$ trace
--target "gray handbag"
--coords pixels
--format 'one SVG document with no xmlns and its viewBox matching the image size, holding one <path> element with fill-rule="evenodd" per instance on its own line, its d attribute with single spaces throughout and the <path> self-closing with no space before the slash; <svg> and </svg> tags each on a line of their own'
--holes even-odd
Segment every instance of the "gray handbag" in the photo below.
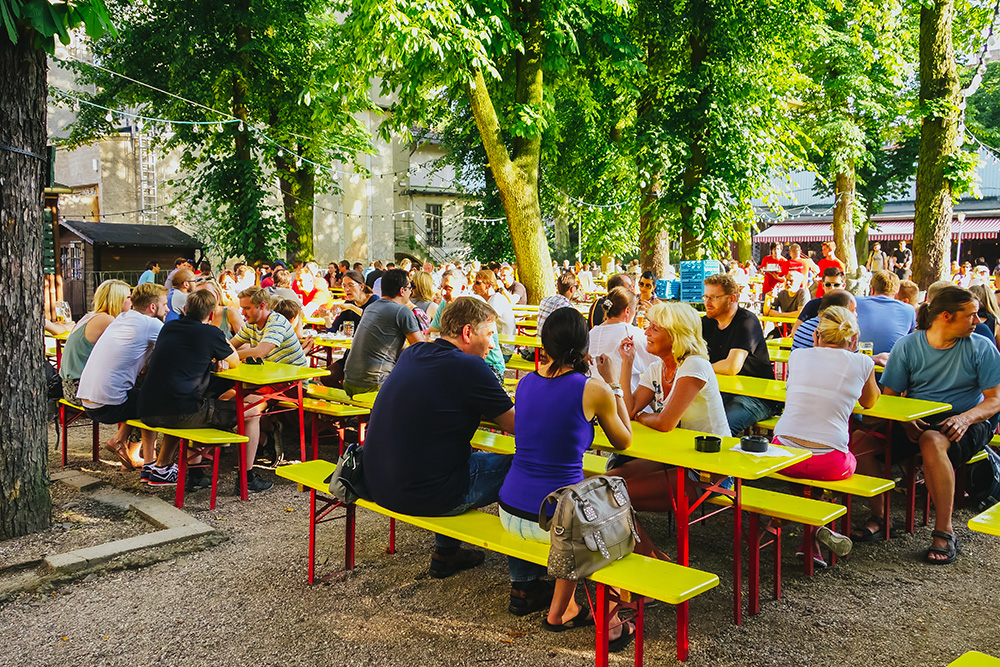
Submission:
<svg viewBox="0 0 1000 667">
<path fill-rule="evenodd" d="M 586 479 L 576 484 L 558 489 L 544 498 L 539 511 L 539 525 L 544 530 L 550 530 L 551 545 L 548 560 L 548 573 L 557 579 L 574 580 L 586 578 L 600 568 L 633 552 L 637 537 L 634 515 L 624 480 L 620 477 L 601 475 Z M 549 501 L 556 504 L 555 514 L 550 519 L 545 511 Z"/>
<path fill-rule="evenodd" d="M 355 444 L 351 444 L 339 458 L 335 471 L 323 481 L 328 482 L 330 494 L 345 504 L 353 504 L 357 499 L 372 500 L 365 484 L 363 474 L 363 448 Z"/>
</svg>

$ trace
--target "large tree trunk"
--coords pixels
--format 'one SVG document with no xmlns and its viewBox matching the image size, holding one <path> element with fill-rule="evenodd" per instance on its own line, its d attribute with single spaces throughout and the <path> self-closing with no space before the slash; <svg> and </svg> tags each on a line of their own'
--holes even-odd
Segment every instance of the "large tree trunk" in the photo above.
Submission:
<svg viewBox="0 0 1000 667">
<path fill-rule="evenodd" d="M 685 196 L 680 208 L 680 220 L 682 231 L 682 259 L 699 259 L 704 252 L 700 242 L 700 234 L 694 220 L 696 194 L 707 172 L 707 156 L 704 146 L 708 129 L 705 122 L 708 111 L 707 107 L 710 96 L 712 73 L 704 68 L 708 55 L 709 37 L 714 21 L 713 8 L 705 3 L 697 2 L 691 14 L 698 17 L 688 40 L 689 51 L 689 72 L 700 87 L 691 115 L 692 120 L 689 132 L 688 157 L 681 177 Z"/>
<path fill-rule="evenodd" d="M 913 256 L 914 281 L 923 289 L 947 276 L 953 208 L 951 186 L 944 173 L 948 157 L 957 151 L 956 140 L 958 129 L 956 113 L 947 107 L 958 103 L 958 82 L 952 38 L 953 0 L 935 0 L 931 8 L 923 6 L 920 13 L 920 89 L 919 100 L 922 107 L 943 107 L 942 116 L 928 115 L 923 117 L 917 175 Z"/>
<path fill-rule="evenodd" d="M 835 177 L 835 200 L 833 223 L 833 231 L 836 248 L 835 255 L 844 263 L 846 275 L 854 275 L 858 267 L 858 260 L 854 245 L 855 235 L 853 215 L 855 200 L 856 177 L 853 171 L 837 173 Z"/>
<path fill-rule="evenodd" d="M 669 248 L 669 236 L 658 206 L 658 196 L 660 189 L 659 180 L 654 178 L 651 183 L 640 190 L 640 263 L 643 271 L 653 271 L 656 275 L 661 277 L 666 275 L 666 268 L 670 261 Z"/>
<path fill-rule="evenodd" d="M 46 103 L 47 89 L 45 53 L 33 47 L 33 34 L 21 31 L 18 44 L 13 46 L 5 34 L 0 34 L 0 96 L 0 212 L 0 344 L 0 462 L 0 540 L 43 530 L 49 525 L 51 513 L 47 459 L 46 403 L 42 330 L 42 230 L 44 153 L 46 142 Z"/>
<path fill-rule="evenodd" d="M 749 223 L 746 219 L 738 219 L 735 224 L 737 251 L 736 259 L 741 262 L 746 262 L 751 260 L 752 256 L 752 236 Z"/>
<path fill-rule="evenodd" d="M 313 204 L 315 196 L 315 170 L 309 165 L 295 167 L 286 158 L 279 156 L 275 160 L 279 179 L 279 186 L 281 190 L 283 208 L 287 229 L 286 239 L 288 259 L 305 261 L 315 259 L 314 254 Z"/>
<path fill-rule="evenodd" d="M 467 87 L 467 93 L 508 221 L 521 281 L 526 287 L 529 303 L 537 304 L 541 298 L 554 293 L 555 289 L 550 255 L 542 223 L 538 190 L 538 182 L 541 136 L 513 139 L 513 152 L 507 152 L 497 114 L 481 71 L 476 69 L 472 82 Z M 516 100 L 520 104 L 529 104 L 540 109 L 543 102 L 543 72 L 542 67 L 543 31 L 539 0 L 516 5 L 515 10 L 524 18 L 527 28 L 524 38 L 524 54 L 518 54 Z"/>
</svg>

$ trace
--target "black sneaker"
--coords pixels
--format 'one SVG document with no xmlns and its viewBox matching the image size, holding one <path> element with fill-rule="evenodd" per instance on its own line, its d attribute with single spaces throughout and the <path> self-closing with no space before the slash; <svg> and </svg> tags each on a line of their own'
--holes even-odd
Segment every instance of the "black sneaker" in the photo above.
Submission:
<svg viewBox="0 0 1000 667">
<path fill-rule="evenodd" d="M 546 610 L 550 607 L 554 589 L 554 582 L 545 580 L 537 580 L 528 584 L 522 584 L 520 588 L 516 588 L 512 585 L 508 610 L 516 616 L 524 616 L 542 610 Z"/>
<path fill-rule="evenodd" d="M 252 471 L 247 474 L 247 488 L 249 492 L 256 493 L 264 491 L 272 487 L 273 483 L 262 478 Z"/>
<path fill-rule="evenodd" d="M 176 486 L 178 477 L 178 469 L 175 463 L 171 465 L 163 468 L 154 466 L 150 472 L 149 477 L 147 482 L 149 486 Z"/>
<path fill-rule="evenodd" d="M 459 571 L 474 567 L 483 562 L 485 555 L 482 551 L 460 548 L 455 553 L 447 556 L 439 554 L 436 550 L 432 553 L 432 560 L 429 573 L 434 578 L 445 578 Z"/>
<path fill-rule="evenodd" d="M 207 475 L 200 470 L 196 469 L 187 471 L 185 483 L 185 491 L 189 492 L 204 489 L 211 488 L 212 482 L 211 477 Z"/>
</svg>

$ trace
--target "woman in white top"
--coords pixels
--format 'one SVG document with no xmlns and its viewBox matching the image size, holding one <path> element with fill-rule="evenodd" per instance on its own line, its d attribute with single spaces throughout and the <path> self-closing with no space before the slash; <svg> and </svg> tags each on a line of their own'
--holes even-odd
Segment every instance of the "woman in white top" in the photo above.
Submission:
<svg viewBox="0 0 1000 667">
<path fill-rule="evenodd" d="M 678 427 L 726 437 L 731 435 L 716 376 L 708 358 L 707 345 L 701 334 L 701 322 L 697 311 L 687 304 L 675 302 L 660 302 L 647 310 L 646 350 L 656 358 L 644 374 L 637 390 L 632 393 L 629 383 L 636 354 L 632 339 L 623 340 L 619 349 L 623 361 L 620 378 L 626 406 L 632 419 L 656 430 L 666 432 Z M 633 459 L 614 469 L 613 474 L 625 477 L 633 507 L 639 511 L 665 512 L 672 509 L 668 466 L 652 461 Z M 642 527 L 636 523 L 640 538 L 636 546 L 636 553 L 667 559 L 654 545 Z M 640 412 L 647 406 L 652 406 L 653 413 Z"/>
<path fill-rule="evenodd" d="M 590 377 L 599 377 L 595 360 L 602 354 L 606 354 L 610 357 L 621 360 L 619 347 L 623 340 L 642 339 L 643 331 L 631 323 L 635 317 L 638 300 L 634 292 L 624 287 L 614 287 L 607 296 L 599 300 L 598 305 L 604 312 L 604 321 L 589 332 Z M 632 366 L 630 388 L 633 393 L 638 389 L 641 376 L 655 359 L 643 346 L 637 348 L 633 345 L 635 356 Z"/>
<path fill-rule="evenodd" d="M 872 407 L 880 395 L 874 372 L 874 362 L 871 357 L 857 353 L 859 329 L 855 315 L 843 306 L 830 306 L 822 311 L 814 337 L 814 347 L 793 350 L 788 361 L 787 395 L 784 410 L 774 430 L 774 443 L 785 447 L 806 449 L 813 453 L 811 458 L 782 470 L 782 474 L 792 477 L 819 480 L 840 480 L 851 476 L 858 465 L 849 448 L 850 437 L 849 422 L 856 401 L 866 408 Z M 816 531 L 816 540 L 841 556 L 848 554 L 853 546 L 851 539 L 823 526 Z M 817 565 L 826 566 L 818 548 L 813 553 Z"/>
</svg>

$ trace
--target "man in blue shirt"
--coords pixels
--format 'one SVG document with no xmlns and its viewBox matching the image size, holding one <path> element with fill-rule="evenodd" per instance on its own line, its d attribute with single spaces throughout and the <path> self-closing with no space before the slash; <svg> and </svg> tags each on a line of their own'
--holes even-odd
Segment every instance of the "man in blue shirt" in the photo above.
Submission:
<svg viewBox="0 0 1000 667">
<path fill-rule="evenodd" d="M 160 269 L 157 261 L 153 260 L 147 263 L 146 270 L 141 275 L 138 281 L 137 285 L 156 282 L 156 275 Z"/>
<path fill-rule="evenodd" d="M 894 423 L 891 435 L 892 459 L 897 462 L 921 453 L 926 486 L 935 506 L 935 526 L 932 544 L 925 554 L 925 562 L 945 565 L 955 560 L 957 549 L 952 523 L 956 470 L 988 444 L 996 427 L 996 416 L 1000 409 L 1000 353 L 990 340 L 972 334 L 978 322 L 978 303 L 969 291 L 955 286 L 945 286 L 918 314 L 917 331 L 897 340 L 881 379 L 885 395 L 906 397 L 952 404 L 951 411 L 906 423 Z M 885 526 L 881 498 L 870 500 L 872 515 L 865 526 L 851 535 L 855 540 L 872 541 L 879 538 Z M 867 435 L 855 442 L 859 473 L 878 476 L 882 467 L 871 452 L 877 443 Z"/>
<path fill-rule="evenodd" d="M 882 270 L 874 273 L 870 282 L 871 296 L 858 298 L 856 314 L 860 331 L 859 341 L 873 343 L 873 354 L 890 353 L 895 342 L 916 328 L 916 313 L 913 307 L 895 298 L 900 286 L 900 278 L 890 271 Z"/>
</svg>

